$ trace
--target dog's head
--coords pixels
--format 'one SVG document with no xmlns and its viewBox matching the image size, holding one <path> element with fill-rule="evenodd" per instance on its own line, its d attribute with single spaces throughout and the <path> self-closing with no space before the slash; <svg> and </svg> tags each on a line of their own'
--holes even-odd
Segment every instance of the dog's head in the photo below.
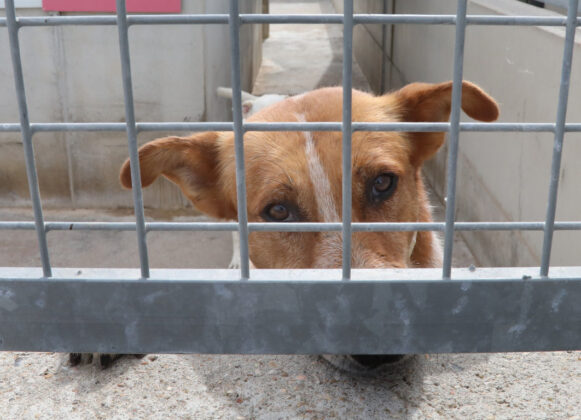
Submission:
<svg viewBox="0 0 581 420">
<path fill-rule="evenodd" d="M 244 146 L 249 220 L 259 222 L 337 222 L 341 220 L 342 175 L 341 132 L 247 132 L 244 137 Z M 421 165 L 443 145 L 445 133 L 355 132 L 352 138 L 352 217 L 354 222 L 411 222 L 431 220 L 426 197 L 421 179 Z M 146 188 L 161 174 L 176 183 L 197 208 L 210 216 L 226 219 L 237 219 L 234 136 L 232 132 L 208 132 L 185 137 L 167 137 L 150 142 L 139 149 L 142 184 Z M 352 98 L 353 121 L 370 122 L 446 122 L 450 115 L 452 82 L 437 84 L 414 83 L 394 92 L 378 97 L 354 90 Z M 250 235 L 250 253 L 253 263 L 260 268 L 324 268 L 341 267 L 341 233 L 311 233 L 255 232 Z M 429 266 L 434 264 L 432 236 L 429 232 L 420 232 L 417 236 L 412 232 L 353 233 L 353 251 L 352 262 L 354 267 L 404 267 L 412 265 Z M 264 109 L 247 121 L 292 122 L 342 121 L 342 88 L 324 88 L 290 98 Z M 462 108 L 470 117 L 482 121 L 494 121 L 498 116 L 498 106 L 492 98 L 472 83 L 463 82 Z M 121 170 L 120 178 L 123 186 L 131 188 L 130 166 L 127 160 Z"/>
</svg>

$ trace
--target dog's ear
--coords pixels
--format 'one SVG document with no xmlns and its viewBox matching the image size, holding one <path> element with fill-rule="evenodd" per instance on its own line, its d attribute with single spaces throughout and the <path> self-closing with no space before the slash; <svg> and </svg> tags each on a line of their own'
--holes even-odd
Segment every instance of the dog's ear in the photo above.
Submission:
<svg viewBox="0 0 581 420">
<path fill-rule="evenodd" d="M 232 204 L 227 200 L 219 182 L 219 157 L 217 140 L 218 134 L 214 132 L 208 132 L 194 135 L 190 137 L 168 137 L 155 140 L 140 147 L 139 152 L 141 183 L 143 187 L 147 187 L 162 175 L 178 185 L 182 191 L 199 210 L 213 217 L 235 219 L 236 211 Z M 128 189 L 132 188 L 130 163 L 128 158 L 121 167 L 120 176 L 120 181 L 123 186 Z"/>
<path fill-rule="evenodd" d="M 395 99 L 394 107 L 398 110 L 401 120 L 405 122 L 445 122 L 449 120 L 451 108 L 452 81 L 438 84 L 414 83 L 408 85 L 390 95 L 390 99 Z M 467 115 L 474 119 L 487 122 L 495 121 L 499 115 L 499 108 L 494 99 L 473 83 L 463 80 L 462 89 L 462 98 L 461 107 Z M 409 133 L 413 148 L 411 157 L 412 163 L 418 166 L 435 154 L 442 145 L 445 139 L 445 133 L 423 133 L 416 132 Z"/>
</svg>

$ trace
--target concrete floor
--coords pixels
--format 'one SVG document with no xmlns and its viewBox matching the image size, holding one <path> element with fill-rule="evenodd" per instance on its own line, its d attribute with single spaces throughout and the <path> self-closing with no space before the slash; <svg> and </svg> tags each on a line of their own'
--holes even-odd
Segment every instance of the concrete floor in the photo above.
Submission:
<svg viewBox="0 0 581 420">
<path fill-rule="evenodd" d="M 385 370 L 374 377 L 356 377 L 337 371 L 316 356 L 149 355 L 142 359 L 122 359 L 106 371 L 93 366 L 69 367 L 63 354 L 0 352 L 0 418 L 4 419 L 94 419 L 143 419 L 147 418 L 214 419 L 313 419 L 334 418 L 367 419 L 407 418 L 510 419 L 581 419 L 581 352 L 489 354 L 421 355 Z M 271 25 L 271 36 L 264 45 L 265 62 L 256 84 L 255 93 L 298 93 L 317 87 L 340 83 L 341 65 L 336 44 L 340 42 L 340 28 L 327 25 Z M 55 266 L 84 267 L 138 267 L 135 233 L 111 232 L 50 232 L 49 239 L 52 261 Z M 230 260 L 231 240 L 229 233 L 154 233 L 148 239 L 152 267 L 226 267 Z M 34 232 L 0 231 L 0 266 L 37 266 L 39 261 Z M 130 212 L 82 210 L 68 211 L 46 211 L 46 220 L 87 220 L 116 221 L 131 220 Z M 275 2 L 271 4 L 271 13 L 309 13 L 330 12 L 330 2 Z M 193 221 L 196 217 L 186 213 L 170 214 L 147 210 L 149 220 Z M 30 209 L 1 209 L 0 220 L 33 220 Z M 459 240 L 455 247 L 454 264 L 464 266 L 477 262 Z M 354 65 L 354 86 L 365 89 L 365 81 Z M 441 221 L 441 208 L 436 215 Z"/>
<path fill-rule="evenodd" d="M 270 93 L 275 93 L 293 95 L 298 94 L 321 87 L 338 86 L 342 84 L 342 50 L 343 38 L 341 25 L 333 24 L 322 25 L 304 24 L 298 25 L 271 25 L 270 35 L 263 45 L 263 62 L 252 93 L 259 95 Z M 271 1 L 271 14 L 293 14 L 302 13 L 307 14 L 336 13 L 330 1 Z M 354 88 L 369 91 L 370 87 L 357 62 L 353 59 L 352 64 L 353 68 L 352 83 Z"/>
</svg>

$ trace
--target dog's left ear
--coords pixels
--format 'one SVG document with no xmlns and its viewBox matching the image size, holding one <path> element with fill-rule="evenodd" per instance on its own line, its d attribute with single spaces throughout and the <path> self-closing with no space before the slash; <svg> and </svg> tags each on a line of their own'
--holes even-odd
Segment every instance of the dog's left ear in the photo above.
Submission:
<svg viewBox="0 0 581 420">
<path fill-rule="evenodd" d="M 438 84 L 412 83 L 385 97 L 396 102 L 391 104 L 400 115 L 401 121 L 406 122 L 445 122 L 449 120 L 451 108 L 452 81 Z M 461 106 L 465 113 L 472 118 L 480 121 L 489 122 L 496 120 L 499 115 L 499 108 L 495 100 L 473 83 L 463 80 L 462 87 L 462 99 Z M 412 141 L 412 149 L 411 160 L 412 164 L 419 166 L 427 159 L 433 156 L 445 141 L 445 133 L 429 133 L 415 132 L 409 134 Z"/>
<path fill-rule="evenodd" d="M 236 218 L 236 209 L 231 201 L 227 200 L 220 183 L 218 133 L 210 132 L 196 134 L 189 137 L 167 137 L 158 139 L 148 143 L 139 148 L 140 169 L 142 186 L 146 187 L 153 183 L 159 176 L 164 176 L 179 186 L 182 191 L 199 210 L 213 217 L 219 218 L 232 219 Z M 130 165 L 129 159 L 127 159 L 120 170 L 120 181 L 123 187 L 130 189 L 132 185 Z"/>
</svg>

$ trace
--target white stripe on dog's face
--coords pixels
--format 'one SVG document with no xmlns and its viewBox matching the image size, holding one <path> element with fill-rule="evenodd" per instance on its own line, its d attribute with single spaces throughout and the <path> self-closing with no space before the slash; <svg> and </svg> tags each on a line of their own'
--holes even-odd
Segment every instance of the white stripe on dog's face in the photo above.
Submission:
<svg viewBox="0 0 581 420">
<path fill-rule="evenodd" d="M 310 179 L 314 189 L 315 198 L 319 215 L 323 222 L 339 222 L 340 220 L 333 198 L 329 179 L 320 161 L 319 155 L 316 150 L 311 132 L 304 132 L 306 140 L 305 151 Z M 320 268 L 340 267 L 342 258 L 341 255 L 342 243 L 340 234 L 336 232 L 323 233 L 319 245 L 319 251 L 316 256 L 313 267 Z"/>
<path fill-rule="evenodd" d="M 331 191 L 331 186 L 327 175 L 321 163 L 315 147 L 313 138 L 311 132 L 303 132 L 306 140 L 305 149 L 305 153 L 309 171 L 311 182 L 314 187 L 314 193 L 319 214 L 323 222 L 335 222 L 339 221 L 339 216 L 333 198 Z M 305 122 L 304 116 L 297 116 L 300 122 Z"/>
</svg>

